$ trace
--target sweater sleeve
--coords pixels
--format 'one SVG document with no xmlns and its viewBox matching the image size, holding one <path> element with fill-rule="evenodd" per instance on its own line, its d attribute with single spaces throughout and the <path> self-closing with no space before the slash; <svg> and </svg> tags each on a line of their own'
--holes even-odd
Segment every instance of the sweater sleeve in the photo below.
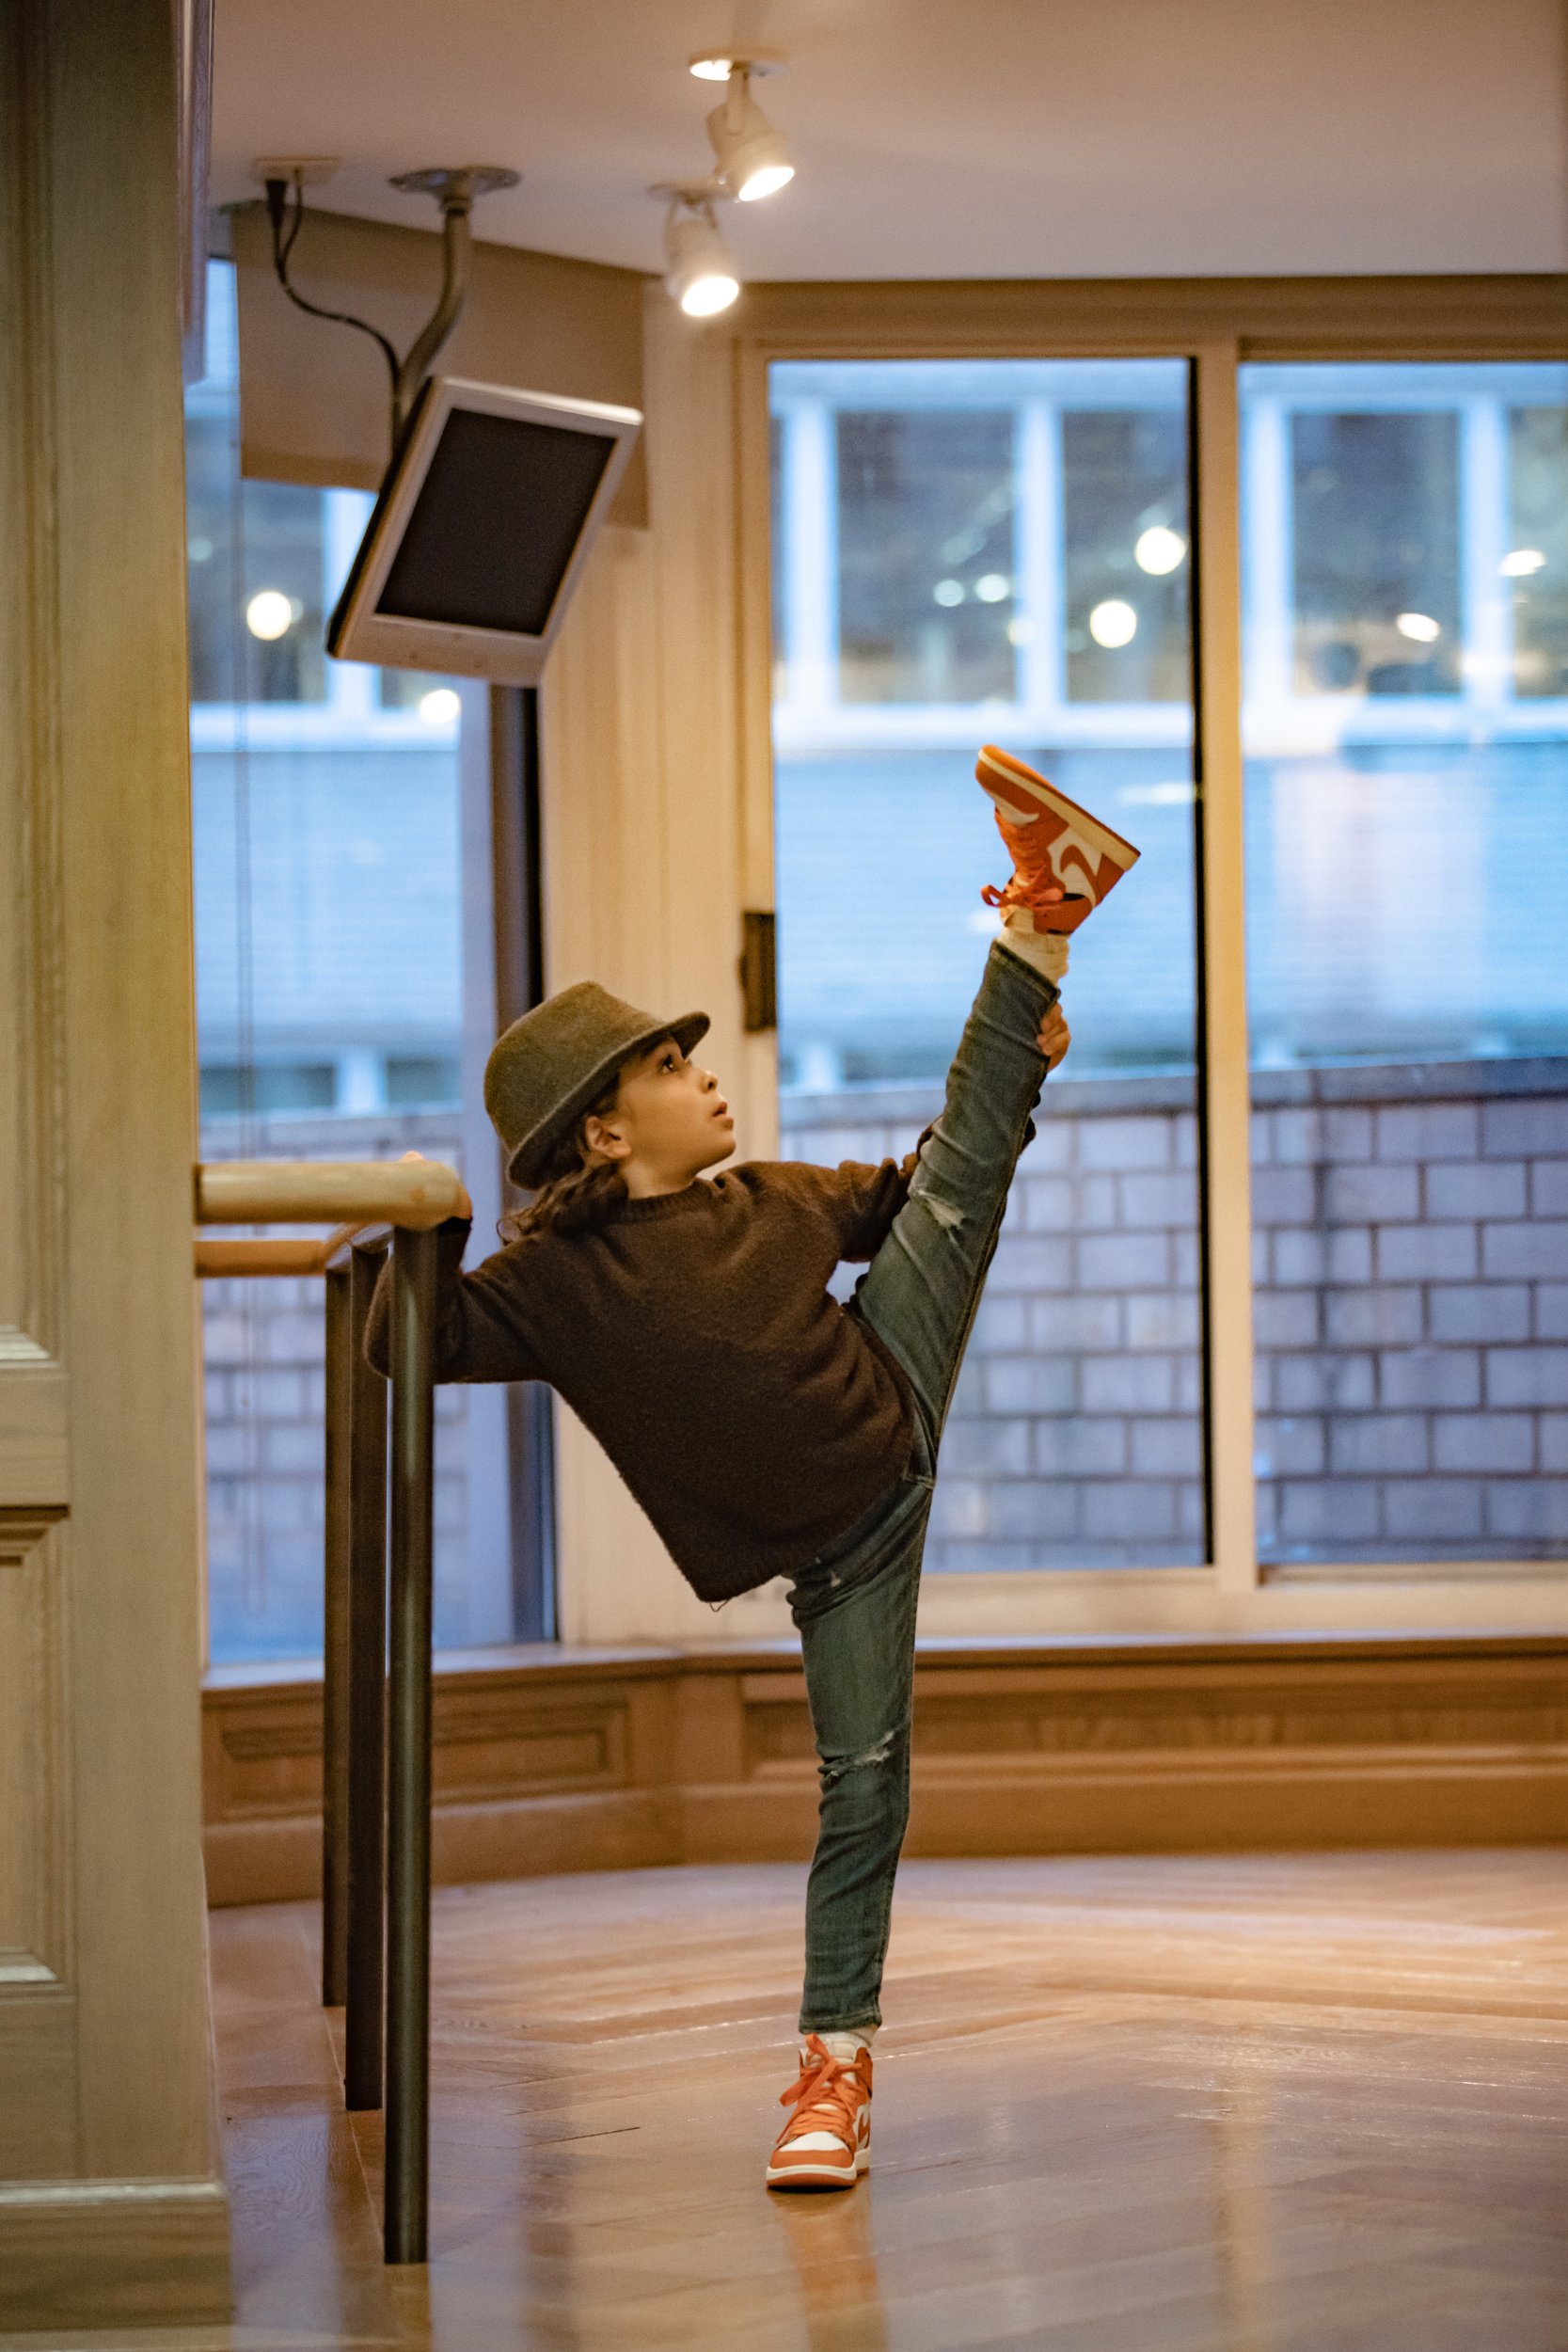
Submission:
<svg viewBox="0 0 1568 2352">
<path fill-rule="evenodd" d="M 437 1382 L 506 1382 L 545 1377 L 525 1335 L 519 1311 L 519 1273 L 515 1250 L 499 1250 L 470 1274 L 464 1274 L 461 1263 L 470 1229 L 468 1219 L 451 1218 L 438 1228 L 435 1343 L 435 1376 Z M 365 1354 L 372 1366 L 385 1377 L 389 1376 L 392 1266 L 389 1255 L 376 1284 L 366 1328 Z"/>
<path fill-rule="evenodd" d="M 889 1159 L 875 1165 L 844 1161 L 835 1169 L 794 1163 L 792 1172 L 809 1184 L 835 1220 L 841 1260 L 859 1263 L 873 1259 L 906 1200 L 918 1154 L 912 1152 L 901 1163 Z"/>
</svg>

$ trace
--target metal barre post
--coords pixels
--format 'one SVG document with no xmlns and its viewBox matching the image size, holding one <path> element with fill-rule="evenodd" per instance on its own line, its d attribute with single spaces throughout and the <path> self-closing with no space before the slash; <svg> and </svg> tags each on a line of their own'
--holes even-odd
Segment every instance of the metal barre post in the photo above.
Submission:
<svg viewBox="0 0 1568 2352">
<path fill-rule="evenodd" d="M 383 2087 L 386 1692 L 387 1464 L 388 1387 L 364 1359 L 365 1327 L 388 1245 L 382 1240 L 352 1248 L 349 1275 L 351 1468 L 349 1587 L 349 1651 L 347 1839 L 348 1893 L 345 2045 L 345 2105 L 351 2111 L 379 2107 Z"/>
<path fill-rule="evenodd" d="M 422 2263 L 427 2248 L 429 2122 L 428 2111 L 433 1512 L 435 1233 L 398 1231 L 393 1245 L 390 1364 L 392 1379 L 390 1645 L 388 1871 L 388 2008 L 384 2248 L 388 2264 Z"/>
<path fill-rule="evenodd" d="M 322 1861 L 322 1999 L 325 2006 L 340 2006 L 346 1999 L 348 1908 L 350 1428 L 353 1336 L 347 1268 L 328 1268 L 325 1275 L 325 1501 L 324 1551 L 323 1845 Z"/>
</svg>

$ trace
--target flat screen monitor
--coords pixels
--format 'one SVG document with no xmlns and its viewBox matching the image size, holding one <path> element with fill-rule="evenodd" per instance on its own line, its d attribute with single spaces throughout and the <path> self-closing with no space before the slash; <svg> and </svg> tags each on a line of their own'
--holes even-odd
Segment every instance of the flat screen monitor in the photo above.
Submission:
<svg viewBox="0 0 1568 2352">
<path fill-rule="evenodd" d="M 328 628 L 327 651 L 341 660 L 475 676 L 499 683 L 537 683 L 595 531 L 609 509 L 642 421 L 637 410 L 438 376 L 423 386 Z"/>
</svg>

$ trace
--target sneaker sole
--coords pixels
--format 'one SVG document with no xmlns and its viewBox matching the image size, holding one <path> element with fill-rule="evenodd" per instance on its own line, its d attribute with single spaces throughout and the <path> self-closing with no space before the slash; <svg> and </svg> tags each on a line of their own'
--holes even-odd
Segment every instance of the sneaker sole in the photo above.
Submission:
<svg viewBox="0 0 1568 2352">
<path fill-rule="evenodd" d="M 993 745 L 985 745 L 976 760 L 976 777 L 990 798 L 1005 804 L 1006 814 L 1016 821 L 1031 821 L 1043 807 L 1063 819 L 1099 852 L 1124 872 L 1141 856 L 1136 848 L 1012 755 Z"/>
<path fill-rule="evenodd" d="M 769 2166 L 766 2174 L 766 2185 L 768 2188 L 788 2191 L 843 2191 L 852 2187 L 869 2169 L 869 2149 L 858 2151 L 854 2170 L 847 2172 L 841 2168 L 814 2168 L 804 2165 L 780 2169 Z"/>
</svg>

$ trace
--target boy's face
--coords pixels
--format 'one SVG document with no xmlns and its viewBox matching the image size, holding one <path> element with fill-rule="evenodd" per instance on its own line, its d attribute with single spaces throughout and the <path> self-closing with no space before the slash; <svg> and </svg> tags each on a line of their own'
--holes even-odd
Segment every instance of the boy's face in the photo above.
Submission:
<svg viewBox="0 0 1568 2352">
<path fill-rule="evenodd" d="M 735 1123 L 714 1075 L 689 1059 L 673 1038 L 664 1040 L 627 1066 L 623 1073 L 614 1109 L 606 1118 L 589 1120 L 586 1138 L 594 1151 L 620 1163 L 632 1198 L 682 1189 L 705 1169 L 723 1162 L 735 1150 Z"/>
</svg>

